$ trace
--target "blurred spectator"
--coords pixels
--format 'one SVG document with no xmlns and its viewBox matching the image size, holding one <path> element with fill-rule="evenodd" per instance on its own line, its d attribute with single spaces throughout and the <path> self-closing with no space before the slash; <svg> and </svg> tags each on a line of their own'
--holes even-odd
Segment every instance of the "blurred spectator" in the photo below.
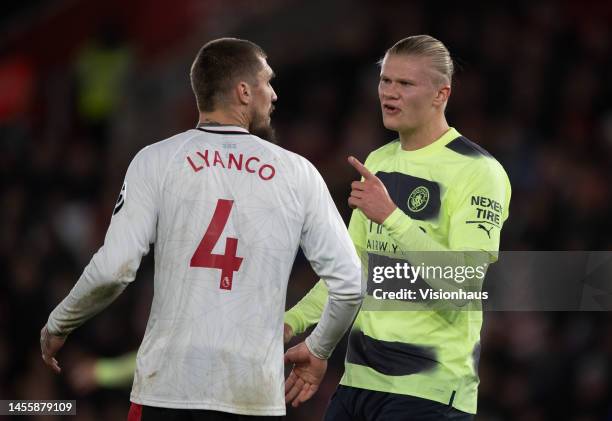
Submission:
<svg viewBox="0 0 612 421">
<path fill-rule="evenodd" d="M 101 243 L 129 160 L 140 147 L 195 125 L 192 94 L 186 86 L 193 50 L 214 37 L 235 36 L 251 39 L 269 51 L 279 78 L 272 81 L 280 99 L 275 120 L 281 145 L 306 155 L 319 168 L 344 216 L 350 214 L 345 201 L 355 174 L 344 162 L 349 153 L 359 157 L 393 139 L 381 126 L 376 94 L 379 53 L 404 36 L 427 32 L 443 41 L 457 56 L 456 90 L 447 110 L 449 122 L 477 140 L 505 166 L 513 186 L 512 208 L 502 236 L 501 250 L 612 250 L 612 108 L 609 99 L 612 94 L 612 2 L 557 2 L 546 0 L 445 5 L 421 0 L 410 2 L 237 1 L 125 2 L 110 0 L 106 2 L 57 2 L 52 10 L 39 4 L 13 19 L 25 34 L 0 51 L 0 200 L 0 267 L 5 279 L 0 284 L 0 395 L 5 399 L 79 398 L 77 419 L 124 419 L 129 405 L 128 391 L 96 389 L 81 397 L 64 376 L 54 377 L 44 369 L 38 354 L 38 333 L 47 315 L 77 280 L 82 267 Z M 483 327 L 479 416 L 480 420 L 612 420 L 612 316 L 606 313 L 486 313 Z M 114 357 L 139 347 L 152 295 L 152 256 L 148 257 L 135 282 L 114 305 L 115 309 L 90 321 L 91 326 L 72 337 L 63 361 L 78 360 L 84 355 Z M 340 346 L 331 360 L 328 378 L 317 397 L 296 411 L 290 409 L 288 420 L 318 420 L 341 374 L 343 350 Z M 288 291 L 287 305 L 293 305 L 316 280 L 304 258 L 299 256 Z M 76 104 L 69 103 L 73 84 Z"/>
<path fill-rule="evenodd" d="M 0 62 L 0 90 L 2 94 L 0 97 L 0 125 L 4 125 L 13 121 L 18 118 L 24 118 L 26 114 L 30 109 L 33 100 L 35 85 L 35 74 L 33 66 L 29 59 L 24 56 L 17 55 L 4 57 Z"/>
<path fill-rule="evenodd" d="M 126 84 L 133 59 L 130 49 L 124 42 L 121 29 L 117 24 L 109 23 L 102 24 L 95 38 L 87 42 L 79 52 L 76 58 L 77 100 L 77 110 L 79 119 L 86 127 L 90 136 L 100 145 L 104 146 L 107 142 L 110 126 L 126 88 Z"/>
</svg>

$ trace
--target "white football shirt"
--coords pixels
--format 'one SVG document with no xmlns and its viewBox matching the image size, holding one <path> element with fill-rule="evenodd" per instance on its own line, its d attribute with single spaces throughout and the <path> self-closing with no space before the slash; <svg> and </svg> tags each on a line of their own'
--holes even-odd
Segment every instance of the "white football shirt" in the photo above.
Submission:
<svg viewBox="0 0 612 421">
<path fill-rule="evenodd" d="M 173 408 L 207 409 L 249 415 L 284 415 L 283 317 L 288 279 L 299 245 L 319 276 L 327 283 L 331 297 L 319 325 L 307 340 L 308 347 L 317 356 L 328 357 L 355 315 L 362 298 L 361 268 L 354 247 L 320 174 L 306 159 L 250 134 L 243 128 L 232 126 L 207 126 L 187 131 L 142 149 L 130 164 L 103 246 L 94 256 L 72 291 L 51 314 L 47 326 L 51 334 L 67 334 L 113 301 L 134 278 L 142 257 L 155 244 L 154 298 L 144 338 L 139 350 L 131 400 L 144 405 Z"/>
</svg>

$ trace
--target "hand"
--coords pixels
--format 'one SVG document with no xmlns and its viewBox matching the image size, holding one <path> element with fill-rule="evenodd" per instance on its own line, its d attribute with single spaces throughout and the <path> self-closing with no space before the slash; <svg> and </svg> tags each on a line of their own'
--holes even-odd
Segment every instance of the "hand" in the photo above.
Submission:
<svg viewBox="0 0 612 421">
<path fill-rule="evenodd" d="M 374 175 L 358 160 L 350 155 L 348 161 L 360 174 L 364 179 L 364 181 L 355 181 L 351 183 L 352 192 L 347 202 L 352 209 L 359 208 L 371 221 L 381 224 L 397 207 L 389 195 L 384 185 L 380 179 Z"/>
<path fill-rule="evenodd" d="M 285 364 L 290 363 L 294 364 L 293 369 L 286 381 L 285 386 L 285 399 L 286 403 L 291 403 L 293 407 L 297 407 L 311 398 L 318 389 L 327 369 L 327 360 L 323 360 L 316 357 L 311 353 L 304 342 L 302 342 L 287 351 L 284 358 Z"/>
<path fill-rule="evenodd" d="M 65 342 L 66 337 L 61 337 L 50 334 L 47 329 L 46 324 L 41 330 L 40 336 L 41 350 L 42 354 L 42 358 L 46 365 L 50 367 L 55 373 L 59 374 L 62 371 L 56 359 L 54 358 L 57 352 L 61 349 Z"/>
<path fill-rule="evenodd" d="M 292 328 L 286 322 L 284 325 L 284 344 L 286 345 L 293 337 L 294 336 Z"/>
</svg>

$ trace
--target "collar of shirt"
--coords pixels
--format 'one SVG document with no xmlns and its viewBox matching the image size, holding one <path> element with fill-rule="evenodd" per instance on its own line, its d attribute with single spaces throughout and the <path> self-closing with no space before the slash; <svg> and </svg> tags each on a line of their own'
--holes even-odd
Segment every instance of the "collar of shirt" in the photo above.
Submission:
<svg viewBox="0 0 612 421">
<path fill-rule="evenodd" d="M 227 134 L 250 134 L 248 130 L 240 126 L 219 124 L 220 123 L 205 123 L 203 124 L 198 124 L 196 128 L 198 130 L 210 133 Z"/>
<path fill-rule="evenodd" d="M 445 146 L 453 140 L 461 136 L 461 135 L 454 127 L 450 127 L 443 135 L 430 144 L 422 148 L 410 151 L 403 150 L 399 141 L 398 143 L 396 152 L 412 158 L 419 156 L 427 155 L 434 152 L 440 148 Z"/>
</svg>

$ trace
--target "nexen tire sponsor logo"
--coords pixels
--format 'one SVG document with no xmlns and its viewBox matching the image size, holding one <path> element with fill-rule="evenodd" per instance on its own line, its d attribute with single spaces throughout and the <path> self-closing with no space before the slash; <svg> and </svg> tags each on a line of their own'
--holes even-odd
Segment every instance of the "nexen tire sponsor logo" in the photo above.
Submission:
<svg viewBox="0 0 612 421">
<path fill-rule="evenodd" d="M 483 196 L 471 196 L 471 205 L 475 207 L 476 211 L 475 219 L 483 219 L 497 225 L 498 226 L 501 222 L 501 214 L 503 209 L 501 204 L 497 201 Z"/>
</svg>

